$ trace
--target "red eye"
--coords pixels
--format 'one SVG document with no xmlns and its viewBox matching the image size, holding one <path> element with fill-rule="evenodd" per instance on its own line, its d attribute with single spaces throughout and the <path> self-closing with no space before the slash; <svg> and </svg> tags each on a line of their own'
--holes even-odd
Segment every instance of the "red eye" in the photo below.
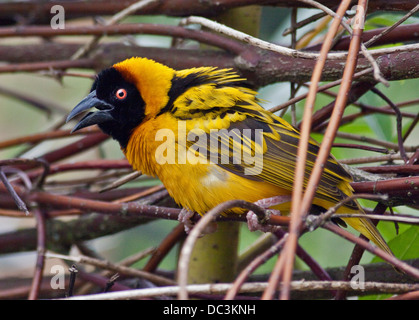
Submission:
<svg viewBox="0 0 419 320">
<path fill-rule="evenodd" d="M 124 100 L 127 96 L 127 92 L 126 90 L 121 88 L 122 89 L 118 89 L 115 94 L 116 98 L 120 100 Z"/>
</svg>

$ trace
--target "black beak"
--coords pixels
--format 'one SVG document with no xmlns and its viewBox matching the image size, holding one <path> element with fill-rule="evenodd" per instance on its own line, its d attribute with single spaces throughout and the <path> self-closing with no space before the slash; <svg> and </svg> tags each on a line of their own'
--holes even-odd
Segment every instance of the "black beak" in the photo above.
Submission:
<svg viewBox="0 0 419 320">
<path fill-rule="evenodd" d="M 113 110 L 113 106 L 102 100 L 98 99 L 96 95 L 96 91 L 94 90 L 87 96 L 71 111 L 66 120 L 67 123 L 69 121 L 79 114 L 94 107 L 96 107 L 100 111 L 90 112 L 82 118 L 72 130 L 71 132 L 74 132 L 85 127 L 113 120 L 115 120 L 112 116 L 109 111 Z"/>
</svg>

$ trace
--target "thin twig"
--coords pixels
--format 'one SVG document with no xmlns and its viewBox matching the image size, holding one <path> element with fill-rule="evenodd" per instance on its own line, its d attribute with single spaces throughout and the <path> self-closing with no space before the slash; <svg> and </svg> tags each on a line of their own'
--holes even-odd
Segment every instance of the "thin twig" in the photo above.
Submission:
<svg viewBox="0 0 419 320">
<path fill-rule="evenodd" d="M 340 131 L 336 133 L 336 137 L 347 139 L 364 142 L 369 143 L 376 145 L 377 145 L 390 149 L 394 150 L 398 150 L 400 146 L 396 143 L 394 143 L 386 141 L 368 137 L 346 132 L 342 132 Z M 404 147 L 405 151 L 410 152 L 412 152 L 416 150 L 419 146 L 419 145 L 417 146 L 406 146 Z"/>
<path fill-rule="evenodd" d="M 384 162 L 391 162 L 395 160 L 402 160 L 402 156 L 398 153 L 396 154 L 392 154 L 380 156 L 363 157 L 359 158 L 343 159 L 338 161 L 342 164 L 346 164 L 348 165 L 355 164 L 363 164 L 367 163 Z"/>
<path fill-rule="evenodd" d="M 400 260 L 381 249 L 372 244 L 367 241 L 362 239 L 343 229 L 330 222 L 326 222 L 322 227 L 352 242 L 361 246 L 373 254 L 379 257 L 406 273 L 419 280 L 419 270 Z"/>
<path fill-rule="evenodd" d="M 310 219 L 306 221 L 307 224 L 310 231 L 312 231 L 330 219 L 333 215 L 340 216 L 335 214 L 339 208 L 347 203 L 359 198 L 362 198 L 372 200 L 387 200 L 389 196 L 385 195 L 373 195 L 365 193 L 366 194 L 355 194 L 348 197 L 339 202 L 335 205 L 327 210 L 327 211 L 323 213 L 318 216 L 310 216 Z M 365 214 L 359 214 L 360 217 L 366 218 Z"/>
<path fill-rule="evenodd" d="M 67 110 L 62 107 L 58 104 L 52 101 L 45 101 L 42 99 L 36 98 L 32 96 L 29 96 L 23 92 L 19 92 L 13 89 L 5 88 L 7 87 L 0 86 L 0 94 L 9 96 L 16 99 L 20 100 L 46 113 L 50 116 L 53 111 L 62 114 L 66 114 Z"/>
<path fill-rule="evenodd" d="M 14 200 L 19 210 L 20 210 L 26 214 L 24 215 L 29 215 L 29 212 L 25 203 L 20 197 L 10 183 L 3 171 L 3 168 L 0 167 L 0 179 Z"/>
<path fill-rule="evenodd" d="M 40 37 L 63 36 L 86 35 L 93 35 L 97 37 L 104 36 L 121 35 L 144 34 L 156 35 L 193 40 L 223 49 L 234 53 L 238 55 L 244 51 L 247 46 L 233 39 L 230 39 L 213 33 L 200 30 L 193 30 L 178 26 L 158 24 L 132 23 L 125 23 L 117 26 L 111 25 L 84 25 L 68 26 L 64 29 L 53 29 L 49 26 L 24 26 L 4 28 L 0 28 L 0 38 L 7 37 L 15 37 L 17 33 L 21 37 L 31 37 L 36 36 Z M 72 76 L 94 79 L 95 75 L 91 74 L 70 72 L 64 72 L 60 70 L 51 69 L 53 70 L 40 71 L 41 74 L 48 75 L 53 77 Z"/>
<path fill-rule="evenodd" d="M 371 52 L 368 51 L 365 45 L 361 42 L 360 47 L 362 53 L 372 66 L 374 71 L 374 77 L 377 82 L 382 82 L 385 86 L 389 86 L 388 81 L 382 77 L 379 67 L 377 63 L 373 57 Z M 322 10 L 331 16 L 336 18 L 336 14 L 332 10 L 316 1 L 312 0 L 297 0 L 301 2 L 307 3 Z M 357 23 L 361 23 L 362 25 L 354 26 L 354 28 L 363 29 L 364 23 L 364 17 L 361 17 L 358 13 L 353 19 Z M 342 19 L 341 24 L 346 31 L 352 36 L 353 35 L 353 31 L 349 25 Z M 366 11 L 362 12 L 366 14 Z"/>
<path fill-rule="evenodd" d="M 110 18 L 105 24 L 106 26 L 110 26 L 115 24 L 136 11 L 142 9 L 146 7 L 154 2 L 157 2 L 157 0 L 141 0 L 132 4 L 123 10 L 119 12 Z M 70 60 L 76 60 L 81 58 L 87 54 L 91 50 L 96 46 L 102 36 L 95 36 L 91 41 L 86 44 L 75 53 L 73 55 Z"/>
<path fill-rule="evenodd" d="M 362 167 L 358 168 L 358 169 L 369 172 L 369 173 L 380 174 L 401 174 L 414 175 L 418 175 L 419 173 L 419 166 L 412 164 L 408 164 L 406 165 L 396 165 L 374 166 Z"/>
<path fill-rule="evenodd" d="M 55 130 L 46 132 L 36 133 L 29 135 L 0 142 L 0 149 L 15 146 L 20 144 L 31 143 L 35 143 L 40 142 L 51 139 L 57 139 L 66 137 L 70 136 L 70 129 L 66 130 Z M 77 135 L 89 133 L 95 133 L 99 132 L 99 128 L 95 127 L 87 127 L 89 128 L 84 128 L 71 135 Z"/>
<path fill-rule="evenodd" d="M 54 69 L 82 68 L 95 68 L 95 61 L 88 59 L 78 59 L 77 61 L 69 60 L 44 61 L 31 62 L 25 63 L 17 63 L 2 65 L 0 67 L 0 73 L 32 72 L 36 71 Z"/>
<path fill-rule="evenodd" d="M 68 297 L 72 297 L 74 292 L 75 283 L 78 271 L 77 265 L 73 264 L 72 264 L 70 268 L 69 267 L 70 276 L 68 293 Z"/>
<path fill-rule="evenodd" d="M 135 201 L 144 197 L 146 197 L 159 192 L 160 191 L 165 190 L 165 186 L 163 185 L 158 185 L 146 189 L 134 194 L 126 196 L 127 197 L 120 198 L 114 201 L 113 202 L 113 203 L 117 203 L 130 202 Z M 166 195 L 166 192 L 161 193 Z"/>
<path fill-rule="evenodd" d="M 143 278 L 155 283 L 163 285 L 173 285 L 175 281 L 156 275 L 140 270 L 119 265 L 114 264 L 108 261 L 104 261 L 86 256 L 69 256 L 47 252 L 44 257 L 51 258 L 57 258 L 65 260 L 88 264 L 101 268 L 114 271 L 124 275 L 126 275 Z"/>
<path fill-rule="evenodd" d="M 363 292 L 388 293 L 404 293 L 418 290 L 419 284 L 409 284 L 374 282 L 365 282 L 363 289 L 359 286 L 355 286 L 351 283 L 346 281 L 291 281 L 291 287 L 293 291 L 314 291 L 318 290 L 327 291 L 340 289 L 358 293 Z M 180 290 L 180 286 L 167 286 L 169 287 L 127 290 L 116 292 L 77 296 L 65 300 L 117 300 L 136 299 L 163 296 L 177 296 Z M 232 286 L 232 284 L 202 284 L 188 285 L 186 288 L 188 294 L 198 294 L 202 293 L 217 294 L 225 294 Z M 262 282 L 254 282 L 250 283 L 246 283 L 240 288 L 240 293 L 259 293 L 266 289 L 268 283 Z"/>
<path fill-rule="evenodd" d="M 379 90 L 375 88 L 373 88 L 370 90 L 379 96 L 385 101 L 386 101 L 396 114 L 397 127 L 398 145 L 398 150 L 400 153 L 402 157 L 406 164 L 408 162 L 408 158 L 403 143 L 402 124 L 402 120 L 403 118 L 401 113 L 398 107 L 385 95 Z M 419 4 L 418 7 L 419 9 Z"/>
<path fill-rule="evenodd" d="M 308 94 L 308 92 L 289 100 L 280 105 L 277 106 L 270 109 L 268 110 L 273 113 L 288 107 L 288 106 L 307 98 Z M 334 81 L 318 87 L 318 92 L 322 92 L 323 91 L 341 84 L 342 80 L 343 79 L 339 79 L 339 80 Z M 368 68 L 366 69 L 361 71 L 354 74 L 354 79 L 370 73 L 374 69 L 372 68 Z"/>
<path fill-rule="evenodd" d="M 343 275 L 342 279 L 345 281 L 349 281 L 351 277 L 352 269 L 355 265 L 359 265 L 363 255 L 365 251 L 364 247 L 358 244 L 356 244 L 353 249 L 345 269 Z M 375 207 L 373 211 L 374 214 L 384 214 L 387 206 L 379 202 Z M 346 298 L 347 292 L 341 290 L 336 291 L 335 300 L 342 300 Z M 367 237 L 360 233 L 359 238 L 367 242 L 371 241 Z M 376 226 L 379 221 L 371 221 Z"/>
<path fill-rule="evenodd" d="M 403 136 L 403 143 L 406 140 L 413 130 L 419 121 L 419 113 L 418 113 L 412 122 L 409 126 L 409 127 L 406 131 Z"/>
<path fill-rule="evenodd" d="M 365 47 L 369 47 L 370 46 L 384 36 L 389 33 L 402 23 L 405 21 L 419 10 L 419 4 L 411 10 L 404 16 L 398 21 L 391 26 L 390 26 L 380 33 L 381 34 L 376 35 L 365 43 L 364 42 Z"/>
<path fill-rule="evenodd" d="M 297 31 L 297 29 L 298 29 L 307 25 L 324 17 L 327 14 L 324 12 L 320 12 L 318 13 L 313 15 L 305 19 L 300 21 L 294 25 L 293 25 L 290 27 L 285 29 L 282 34 L 284 37 Z"/>
<path fill-rule="evenodd" d="M 190 16 L 192 17 L 184 18 L 181 22 L 182 25 L 195 24 L 199 24 L 205 27 L 226 35 L 248 43 L 254 46 L 264 49 L 276 52 L 285 56 L 296 58 L 300 58 L 316 60 L 320 58 L 320 55 L 316 53 L 310 53 L 302 51 L 290 49 L 286 47 L 267 42 L 251 36 L 247 34 L 228 27 L 224 25 L 202 17 Z M 402 52 L 409 52 L 417 50 L 419 48 L 419 44 L 412 44 L 410 45 L 404 45 L 390 48 L 378 49 L 368 51 L 369 56 L 378 56 L 386 54 Z M 328 53 L 325 59 L 332 60 L 347 59 L 347 53 Z"/>
<path fill-rule="evenodd" d="M 350 4 L 350 1 L 342 1 L 333 20 L 332 24 L 322 46 L 319 59 L 316 64 L 314 69 L 307 99 L 305 105 L 300 140 L 298 146 L 298 152 L 297 156 L 299 160 L 296 165 L 292 199 L 290 230 L 290 235 L 285 245 L 283 253 L 278 260 L 284 260 L 276 265 L 281 272 L 280 266 L 283 266 L 283 277 L 284 285 L 282 288 L 280 297 L 288 300 L 290 292 L 289 285 L 291 281 L 292 272 L 294 264 L 294 258 L 301 224 L 304 216 L 308 210 L 309 203 L 314 196 L 314 190 L 321 175 L 325 158 L 329 156 L 329 152 L 336 128 L 329 124 L 328 133 L 320 147 L 318 156 L 304 194 L 303 196 L 304 175 L 306 163 L 308 145 L 310 134 L 312 115 L 318 85 L 324 65 L 334 37 L 337 31 L 343 16 Z M 332 117 L 331 123 L 337 124 L 343 112 L 347 96 L 345 94 L 349 89 L 356 62 L 356 59 L 359 47 L 358 41 L 349 52 L 350 56 L 355 55 L 345 67 L 343 79 L 340 89 L 342 98 L 336 102 Z M 271 299 L 276 288 L 276 284 L 272 280 L 272 284 L 264 294 L 263 299 Z M 359 36 L 353 38 L 359 40 Z"/>
<path fill-rule="evenodd" d="M 400 214 L 394 215 L 387 215 L 369 214 L 366 216 L 363 214 L 333 214 L 329 217 L 332 218 L 363 218 L 367 217 L 368 219 L 386 221 L 415 225 L 419 225 L 419 217 L 411 215 L 404 215 Z"/>
<path fill-rule="evenodd" d="M 119 274 L 117 273 L 115 274 L 110 278 L 106 284 L 105 288 L 104 288 L 103 292 L 109 292 L 109 291 L 114 285 L 116 280 L 119 278 Z"/>
<path fill-rule="evenodd" d="M 170 251 L 181 239 L 185 237 L 185 230 L 183 224 L 179 224 L 170 232 L 154 251 L 152 255 L 147 263 L 142 270 L 149 272 L 154 272 L 159 264 L 163 259 Z"/>
<path fill-rule="evenodd" d="M 291 27 L 294 30 L 291 35 L 291 48 L 295 50 L 297 43 L 297 37 L 295 25 L 296 25 L 297 15 L 297 8 L 293 8 L 292 10 L 291 17 Z M 295 127 L 297 122 L 296 113 L 296 105 L 292 103 L 291 108 L 291 124 Z M 296 83 L 292 82 L 290 82 L 290 99 L 294 98 L 297 92 L 299 87 Z"/>
<path fill-rule="evenodd" d="M 225 300 L 233 300 L 244 284 L 249 275 L 255 271 L 259 266 L 265 262 L 275 254 L 279 252 L 282 248 L 289 234 L 286 234 L 267 250 L 254 259 L 238 276 L 231 287 L 227 292 L 226 297 L 225 295 Z"/>
<path fill-rule="evenodd" d="M 396 295 L 386 299 L 387 300 L 419 300 L 419 289 L 418 291 L 410 292 L 403 294 Z"/>
<path fill-rule="evenodd" d="M 102 188 L 99 192 L 103 192 L 111 190 L 117 188 L 122 185 L 126 183 L 134 180 L 142 175 L 143 174 L 139 171 L 134 171 L 114 181 L 110 184 Z"/>
<path fill-rule="evenodd" d="M 335 148 L 345 148 L 356 149 L 365 150 L 373 152 L 389 154 L 389 150 L 384 148 L 379 148 L 365 145 L 355 144 L 338 143 L 334 143 L 332 147 Z"/>
<path fill-rule="evenodd" d="M 28 298 L 30 300 L 37 300 L 42 280 L 45 262 L 45 258 L 44 255 L 46 251 L 46 225 L 45 216 L 43 212 L 38 209 L 34 209 L 33 213 L 36 219 L 37 229 L 37 255 L 35 267 L 35 271 L 31 287 Z"/>
<path fill-rule="evenodd" d="M 178 264 L 178 281 L 180 288 L 178 296 L 179 299 L 184 300 L 188 299 L 188 293 L 186 290 L 188 279 L 189 263 L 193 248 L 197 240 L 201 235 L 208 224 L 213 221 L 216 216 L 227 210 L 235 207 L 239 207 L 251 210 L 257 214 L 265 215 L 265 210 L 254 204 L 241 200 L 230 200 L 232 201 L 227 201 L 216 206 L 206 213 L 193 228 L 186 239 L 181 251 Z"/>
<path fill-rule="evenodd" d="M 151 254 L 155 251 L 155 248 L 151 247 L 152 248 L 149 248 L 134 254 L 118 262 L 118 265 L 125 266 L 127 267 L 135 263 Z M 91 289 L 91 288 L 95 285 L 91 283 L 87 283 L 77 291 L 79 295 L 87 294 Z M 106 277 L 112 276 L 111 275 L 115 272 L 108 270 L 106 270 L 101 273 L 101 276 Z"/>
</svg>

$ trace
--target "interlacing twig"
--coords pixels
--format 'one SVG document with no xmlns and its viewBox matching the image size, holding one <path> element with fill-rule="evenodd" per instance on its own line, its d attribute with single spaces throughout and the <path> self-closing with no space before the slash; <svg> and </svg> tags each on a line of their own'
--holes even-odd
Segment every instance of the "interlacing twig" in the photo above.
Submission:
<svg viewBox="0 0 419 320">
<path fill-rule="evenodd" d="M 292 49 L 261 40 L 244 33 L 228 27 L 224 25 L 202 17 L 191 16 L 182 20 L 181 25 L 198 24 L 215 31 L 248 43 L 255 46 L 268 50 L 276 52 L 285 56 L 296 58 L 312 59 L 315 60 L 320 58 L 320 54 L 316 53 L 310 53 Z M 417 50 L 419 48 L 419 44 L 414 44 L 410 45 L 406 45 L 389 48 L 369 50 L 369 56 L 378 56 L 398 52 L 409 52 Z M 348 59 L 348 54 L 346 53 L 328 53 L 325 57 L 329 60 L 333 60 Z"/>
<path fill-rule="evenodd" d="M 350 1 L 342 1 L 338 9 L 329 31 L 326 36 L 320 53 L 321 56 L 316 64 L 309 90 L 309 95 L 306 101 L 301 130 L 301 137 L 297 156 L 299 160 L 296 165 L 294 185 L 292 196 L 290 231 L 290 235 L 285 245 L 283 253 L 279 258 L 274 279 L 278 279 L 280 273 L 284 284 L 282 288 L 280 297 L 283 299 L 288 299 L 290 294 L 289 285 L 291 279 L 294 262 L 294 257 L 301 224 L 311 205 L 314 194 L 323 171 L 324 165 L 330 153 L 330 150 L 346 104 L 347 97 L 346 92 L 349 91 L 357 60 L 360 43 L 360 37 L 362 33 L 362 29 L 354 28 L 353 36 L 348 53 L 348 62 L 345 67 L 342 84 L 338 94 L 330 121 L 320 148 L 311 174 L 303 196 L 303 185 L 306 160 L 306 155 L 310 133 L 312 112 L 317 91 L 317 87 L 326 58 L 326 54 L 329 50 L 334 36 L 337 30 L 344 13 L 350 4 Z M 264 294 L 264 298 L 270 299 L 276 290 L 276 280 L 272 284 Z M 362 12 L 358 9 L 356 17 L 360 21 L 364 20 L 363 14 L 366 10 Z M 360 1 L 359 5 L 365 9 L 366 4 Z"/>
<path fill-rule="evenodd" d="M 146 7 L 154 2 L 157 2 L 157 0 L 140 0 L 124 9 L 113 16 L 105 23 L 106 26 L 110 26 L 115 24 L 133 13 L 138 10 L 142 9 Z M 95 36 L 93 39 L 77 51 L 71 58 L 71 60 L 75 60 L 79 59 L 83 57 L 91 50 L 95 47 L 100 40 L 101 36 Z"/>
<path fill-rule="evenodd" d="M 419 285 L 415 284 L 384 283 L 372 282 L 365 282 L 363 288 L 355 286 L 351 283 L 346 281 L 295 281 L 291 282 L 291 287 L 293 291 L 329 291 L 341 289 L 357 293 L 364 292 L 387 293 L 398 293 L 402 294 L 408 292 L 419 290 Z M 71 297 L 65 300 L 116 300 L 137 299 L 164 296 L 178 296 L 181 286 L 166 286 L 168 287 L 129 290 L 118 292 L 105 293 Z M 225 294 L 233 285 L 223 283 L 221 284 L 202 284 L 188 285 L 185 289 L 188 294 L 200 294 L 204 293 L 213 294 Z M 239 293 L 259 293 L 266 289 L 268 284 L 264 282 L 253 282 L 243 284 L 240 289 Z"/>
</svg>

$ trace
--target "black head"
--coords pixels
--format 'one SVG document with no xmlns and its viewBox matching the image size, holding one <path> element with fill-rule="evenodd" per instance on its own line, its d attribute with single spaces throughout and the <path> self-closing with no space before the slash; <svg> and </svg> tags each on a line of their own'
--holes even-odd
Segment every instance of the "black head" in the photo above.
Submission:
<svg viewBox="0 0 419 320">
<path fill-rule="evenodd" d="M 90 94 L 79 103 L 71 112 L 67 118 L 67 122 L 80 113 L 94 107 L 99 110 L 86 114 L 73 129 L 72 132 L 76 131 L 82 128 L 97 124 L 101 130 L 119 142 L 122 148 L 126 148 L 130 136 L 133 129 L 143 121 L 145 104 L 136 86 L 124 79 L 120 73 L 115 68 L 111 67 L 100 72 L 97 77 L 92 87 Z"/>
</svg>

